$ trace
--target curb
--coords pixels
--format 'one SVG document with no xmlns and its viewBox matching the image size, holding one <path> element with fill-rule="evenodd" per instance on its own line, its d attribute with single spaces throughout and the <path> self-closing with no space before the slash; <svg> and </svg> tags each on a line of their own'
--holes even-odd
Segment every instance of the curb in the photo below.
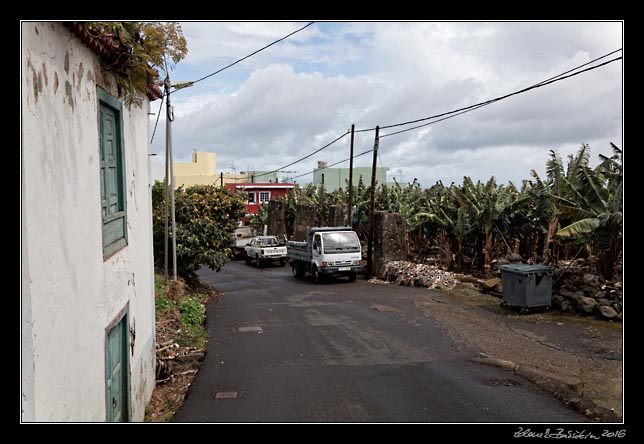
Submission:
<svg viewBox="0 0 644 444">
<path fill-rule="evenodd" d="M 623 422 L 623 418 L 613 411 L 598 405 L 592 400 L 582 394 L 583 383 L 580 381 L 564 381 L 554 378 L 535 368 L 522 367 L 511 361 L 503 360 L 491 357 L 474 357 L 469 361 L 501 368 L 514 373 L 526 379 L 541 389 L 551 394 L 559 401 L 592 420 L 599 422 L 604 422 L 619 423 Z"/>
</svg>

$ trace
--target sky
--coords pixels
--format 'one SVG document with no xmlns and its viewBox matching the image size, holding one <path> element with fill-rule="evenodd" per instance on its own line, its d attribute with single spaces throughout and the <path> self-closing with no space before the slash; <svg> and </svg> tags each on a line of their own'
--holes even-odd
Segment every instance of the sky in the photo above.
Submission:
<svg viewBox="0 0 644 444">
<path fill-rule="evenodd" d="M 622 47 L 624 25 L 620 22 L 319 22 L 220 73 L 170 95 L 175 117 L 171 127 L 174 162 L 190 161 L 192 151 L 209 151 L 217 153 L 217 173 L 248 171 L 278 169 L 318 149 L 347 132 L 354 123 L 357 130 L 390 125 L 447 112 L 517 91 L 562 73 Z M 565 158 L 587 143 L 591 147 L 591 164 L 596 164 L 598 154 L 611 154 L 610 142 L 622 148 L 623 106 L 623 64 L 619 61 L 425 127 L 379 139 L 378 166 L 389 167 L 389 178 L 405 183 L 417 180 L 426 188 L 437 182 L 461 184 L 464 175 L 484 182 L 494 175 L 499 183 L 521 183 L 533 169 L 543 176 L 550 149 Z M 304 26 L 308 22 L 182 22 L 189 53 L 170 73 L 172 82 L 199 79 Z M 350 140 L 348 136 L 309 158 L 285 169 L 284 177 L 312 172 L 319 160 L 333 163 L 349 158 Z M 154 162 L 163 163 L 165 150 L 165 112 L 161 113 L 152 148 Z M 374 131 L 355 134 L 354 154 L 374 148 Z M 371 166 L 371 153 L 354 160 L 354 166 Z M 381 130 L 381 136 L 413 125 Z M 311 182 L 311 174 L 296 178 L 297 183 Z M 151 113 L 159 111 L 160 100 L 151 103 Z M 156 115 L 150 117 L 150 135 L 155 127 Z M 621 51 L 595 64 L 623 55 Z M 346 161 L 337 167 L 349 167 Z"/>
</svg>

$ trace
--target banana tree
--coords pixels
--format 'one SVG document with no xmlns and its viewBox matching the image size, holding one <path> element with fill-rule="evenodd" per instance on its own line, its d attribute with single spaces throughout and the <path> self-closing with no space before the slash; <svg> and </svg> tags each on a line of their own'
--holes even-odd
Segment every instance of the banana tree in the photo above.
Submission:
<svg viewBox="0 0 644 444">
<path fill-rule="evenodd" d="M 531 199 L 537 208 L 539 220 L 545 218 L 547 221 L 547 228 L 546 235 L 543 246 L 543 255 L 545 263 L 555 262 L 557 258 L 553 254 L 553 248 L 559 222 L 560 211 L 558 205 L 557 196 L 565 196 L 565 179 L 566 177 L 560 156 L 554 151 L 550 149 L 550 158 L 547 162 L 546 167 L 546 180 L 542 180 L 535 170 L 531 170 L 531 174 L 536 181 L 530 189 L 529 193 Z"/>
<path fill-rule="evenodd" d="M 569 237 L 593 233 L 597 251 L 599 271 L 605 279 L 612 279 L 614 272 L 614 266 L 619 254 L 620 241 L 623 218 L 623 198 L 622 194 L 623 186 L 623 158 L 621 149 L 612 144 L 613 156 L 609 157 L 603 156 L 602 161 L 595 169 L 591 169 L 588 165 L 587 157 L 578 162 L 571 162 L 565 182 L 568 186 L 569 194 L 565 197 L 557 196 L 560 211 L 568 217 L 571 222 L 566 226 L 557 231 L 557 235 L 563 237 Z M 574 167 L 574 171 L 569 170 Z"/>
<path fill-rule="evenodd" d="M 476 184 L 468 177 L 464 177 L 463 186 L 454 188 L 455 195 L 459 205 L 465 209 L 473 223 L 483 228 L 485 239 L 485 255 L 484 270 L 487 275 L 491 275 L 491 270 L 493 239 L 493 229 L 496 223 L 501 221 L 503 217 L 517 205 L 527 198 L 527 196 L 520 196 L 513 186 L 496 185 L 496 179 L 492 176 L 485 185 L 478 180 Z"/>
<path fill-rule="evenodd" d="M 451 187 L 447 188 L 439 181 L 420 198 L 419 209 L 410 219 L 410 227 L 431 225 L 439 230 L 446 261 L 446 268 L 451 272 L 454 268 L 454 256 L 452 252 L 452 244 L 455 239 L 457 245 L 456 262 L 457 271 L 462 271 L 463 265 L 463 238 L 471 231 L 464 212 L 458 206 Z"/>
</svg>

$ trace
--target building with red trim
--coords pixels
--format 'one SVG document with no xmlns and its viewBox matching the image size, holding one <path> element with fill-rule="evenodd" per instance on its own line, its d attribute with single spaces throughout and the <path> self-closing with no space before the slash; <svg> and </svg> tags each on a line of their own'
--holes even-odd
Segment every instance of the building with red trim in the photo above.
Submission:
<svg viewBox="0 0 644 444">
<path fill-rule="evenodd" d="M 245 226 L 250 222 L 251 217 L 259 212 L 260 205 L 264 204 L 279 197 L 285 196 L 289 190 L 294 188 L 294 184 L 290 183 L 228 183 L 224 185 L 231 191 L 234 191 L 246 193 L 246 213 L 242 221 Z"/>
</svg>

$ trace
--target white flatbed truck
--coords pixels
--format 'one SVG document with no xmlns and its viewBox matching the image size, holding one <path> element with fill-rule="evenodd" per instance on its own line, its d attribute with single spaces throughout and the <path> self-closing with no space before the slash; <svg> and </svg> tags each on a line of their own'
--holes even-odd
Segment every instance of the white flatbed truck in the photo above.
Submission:
<svg viewBox="0 0 644 444">
<path fill-rule="evenodd" d="M 360 242 L 356 233 L 349 227 L 315 227 L 307 229 L 307 240 L 302 242 L 288 241 L 288 255 L 294 278 L 303 278 L 307 272 L 311 274 L 315 282 L 319 283 L 324 276 L 347 276 L 351 282 L 356 280 L 357 273 L 364 271 L 365 263 L 362 259 Z"/>
</svg>

